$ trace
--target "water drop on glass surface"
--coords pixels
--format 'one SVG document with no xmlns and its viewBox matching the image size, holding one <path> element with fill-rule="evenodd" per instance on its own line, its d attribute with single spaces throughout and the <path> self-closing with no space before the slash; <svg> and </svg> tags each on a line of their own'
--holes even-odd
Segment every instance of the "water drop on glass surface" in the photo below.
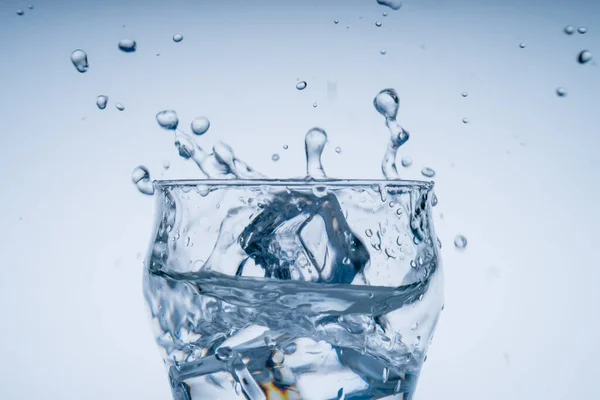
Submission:
<svg viewBox="0 0 600 400">
<path fill-rule="evenodd" d="M 156 113 L 156 119 L 157 123 L 163 128 L 169 130 L 175 130 L 178 125 L 178 117 L 175 111 L 171 110 L 166 110 Z"/>
<path fill-rule="evenodd" d="M 526 44 L 524 43 L 520 43 L 519 46 L 521 49 L 525 48 L 526 46 Z"/>
<path fill-rule="evenodd" d="M 587 28 L 583 26 L 582 26 L 577 29 L 578 33 L 583 34 L 587 33 Z"/>
<path fill-rule="evenodd" d="M 304 90 L 307 86 L 307 82 L 305 81 L 301 81 L 296 84 L 296 89 L 299 90 Z"/>
<path fill-rule="evenodd" d="M 466 117 L 465 116 L 462 120 L 463 124 L 467 124 L 469 123 L 469 119 Z"/>
<path fill-rule="evenodd" d="M 142 166 L 138 166 L 133 170 L 132 175 L 132 181 L 140 192 L 147 195 L 152 195 L 154 192 L 154 188 L 150 179 L 150 174 L 146 167 Z"/>
<path fill-rule="evenodd" d="M 568 35 L 572 35 L 575 31 L 575 27 L 571 25 L 567 25 L 564 29 L 564 33 Z"/>
<path fill-rule="evenodd" d="M 394 10 L 397 10 L 401 8 L 402 6 L 402 1 L 398 0 L 377 0 L 377 3 L 381 5 L 386 6 Z"/>
<path fill-rule="evenodd" d="M 339 147 L 336 147 L 335 150 L 336 153 L 340 154 L 342 151 L 343 150 Z"/>
<path fill-rule="evenodd" d="M 402 157 L 401 161 L 401 165 L 404 167 L 408 167 L 412 165 L 412 158 L 408 156 L 404 156 L 406 157 Z"/>
<path fill-rule="evenodd" d="M 421 172 L 423 176 L 431 178 L 435 176 L 436 172 L 432 168 L 428 167 L 424 167 L 421 171 Z"/>
<path fill-rule="evenodd" d="M 280 156 L 276 153 L 274 154 L 273 154 L 271 158 L 273 160 L 271 161 L 277 162 L 280 158 Z"/>
<path fill-rule="evenodd" d="M 194 119 L 191 124 L 191 129 L 194 134 L 198 135 L 202 135 L 206 133 L 210 127 L 210 122 L 208 118 L 206 117 L 199 117 L 195 119 Z"/>
<path fill-rule="evenodd" d="M 381 49 L 380 52 L 381 55 L 383 55 L 387 54 L 387 50 L 383 49 Z"/>
<path fill-rule="evenodd" d="M 456 248 L 460 249 L 464 249 L 467 245 L 467 238 L 463 235 L 457 235 L 454 240 L 454 244 Z"/>
<path fill-rule="evenodd" d="M 378 21 L 375 22 L 376 27 L 380 27 L 382 26 L 382 22 Z"/>
<path fill-rule="evenodd" d="M 22 10 L 17 10 L 16 13 L 17 15 L 22 16 L 24 15 L 24 11 Z"/>
<path fill-rule="evenodd" d="M 76 69 L 81 73 L 85 73 L 88 70 L 89 66 L 86 52 L 80 49 L 77 49 L 72 52 L 71 56 L 71 60 Z"/>
<path fill-rule="evenodd" d="M 177 43 L 182 41 L 183 39 L 183 35 L 179 33 L 173 35 L 173 41 Z"/>
<path fill-rule="evenodd" d="M 231 359 L 233 354 L 233 350 L 229 347 L 221 347 L 216 350 L 215 355 L 217 359 L 222 360 L 222 361 Z"/>
<path fill-rule="evenodd" d="M 339 20 L 334 20 L 334 24 L 339 24 Z"/>
<path fill-rule="evenodd" d="M 562 87 L 558 87 L 556 90 L 556 94 L 560 97 L 565 97 L 567 94 L 566 90 Z"/>
<path fill-rule="evenodd" d="M 587 50 L 584 50 L 580 52 L 578 56 L 578 61 L 580 64 L 584 64 L 588 62 L 592 59 L 593 56 L 591 52 Z"/>
<path fill-rule="evenodd" d="M 115 106 L 119 111 L 123 111 L 125 110 L 125 106 L 122 103 L 118 102 L 115 105 Z"/>
<path fill-rule="evenodd" d="M 108 100 L 108 97 L 104 95 L 99 95 L 96 100 L 97 107 L 101 110 L 103 110 L 106 108 Z"/>
<path fill-rule="evenodd" d="M 124 39 L 120 41 L 119 40 L 118 47 L 119 49 L 124 52 L 128 53 L 135 52 L 136 48 L 136 41 L 131 39 Z"/>
</svg>

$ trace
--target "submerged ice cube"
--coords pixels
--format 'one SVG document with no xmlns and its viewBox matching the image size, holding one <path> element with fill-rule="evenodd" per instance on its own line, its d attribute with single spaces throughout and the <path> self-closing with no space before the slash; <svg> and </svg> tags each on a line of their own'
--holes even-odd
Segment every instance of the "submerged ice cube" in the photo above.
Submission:
<svg viewBox="0 0 600 400">
<path fill-rule="evenodd" d="M 293 192 L 277 196 L 269 206 L 246 227 L 240 237 L 241 248 L 252 258 L 254 264 L 260 266 L 264 271 L 265 277 L 327 283 L 351 283 L 357 274 L 363 270 L 369 260 L 368 250 L 361 241 L 351 230 L 344 216 L 337 198 L 332 193 L 321 197 Z"/>
</svg>

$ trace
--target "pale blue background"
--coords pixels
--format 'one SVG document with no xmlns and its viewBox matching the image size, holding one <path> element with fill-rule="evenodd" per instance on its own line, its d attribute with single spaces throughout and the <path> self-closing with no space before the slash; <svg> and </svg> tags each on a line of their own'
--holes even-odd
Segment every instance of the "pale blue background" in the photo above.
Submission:
<svg viewBox="0 0 600 400">
<path fill-rule="evenodd" d="M 598 330 L 600 326 L 599 262 L 596 253 L 600 234 L 599 71 L 595 61 L 579 66 L 575 56 L 584 48 L 600 55 L 600 2 L 595 0 L 555 1 L 508 0 L 494 1 L 407 0 L 400 11 L 387 10 L 372 0 L 103 1 L 39 0 L 31 12 L 23 1 L 5 0 L 0 3 L 0 170 L 3 180 L 0 192 L 0 303 L 2 307 L 0 353 L 0 399 L 168 399 L 170 395 L 162 364 L 147 324 L 141 289 L 142 256 L 149 242 L 154 203 L 138 193 L 130 181 L 131 170 L 140 163 L 149 167 L 154 178 L 195 177 L 194 167 L 178 158 L 170 135 L 157 127 L 153 116 L 162 109 L 177 109 L 184 129 L 195 116 L 208 115 L 213 125 L 200 144 L 209 146 L 218 138 L 231 144 L 241 158 L 272 177 L 304 175 L 303 134 L 314 125 L 327 129 L 330 140 L 324 159 L 330 177 L 380 177 L 379 165 L 389 134 L 370 102 L 379 89 L 395 87 L 402 98 L 399 120 L 413 135 L 402 151 L 416 161 L 402 176 L 417 179 L 422 165 L 434 167 L 440 204 L 436 209 L 437 232 L 442 240 L 447 284 L 447 304 L 419 384 L 418 399 L 503 400 L 600 399 Z M 70 52 L 79 46 L 89 53 L 90 70 L 79 74 L 69 61 Z M 129 37 L 138 41 L 138 52 L 128 55 L 117 50 L 118 40 Z M 451 243 L 456 233 L 464 233 L 470 241 L 465 253 L 456 251 Z M 588 34 L 567 36 L 561 31 L 566 24 L 587 25 Z M 109 95 L 109 106 L 102 112 L 94 104 L 97 94 Z M 297 78 L 308 81 L 308 88 L 300 93 L 295 88 Z M 555 87 L 565 86 L 568 97 L 556 97 Z M 171 169 L 163 174 L 162 160 L 171 160 Z M 177 44 L 170 38 L 180 31 L 184 41 Z M 123 113 L 114 108 L 117 100 L 127 107 Z M 282 157 L 276 165 L 270 159 L 275 151 Z"/>
</svg>

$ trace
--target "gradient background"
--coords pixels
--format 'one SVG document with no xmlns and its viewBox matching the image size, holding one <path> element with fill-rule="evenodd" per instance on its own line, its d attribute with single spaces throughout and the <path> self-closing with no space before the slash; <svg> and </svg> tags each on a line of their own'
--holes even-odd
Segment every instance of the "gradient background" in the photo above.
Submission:
<svg viewBox="0 0 600 400">
<path fill-rule="evenodd" d="M 274 178 L 304 175 L 303 135 L 313 125 L 328 130 L 330 142 L 323 157 L 327 172 L 333 177 L 380 178 L 380 161 L 389 136 L 382 118 L 371 105 L 377 91 L 391 86 L 401 94 L 400 122 L 413 135 L 400 153 L 413 157 L 414 165 L 402 171 L 405 178 L 419 178 L 422 165 L 434 167 L 439 201 L 435 216 L 446 272 L 446 306 L 419 385 L 418 399 L 542 399 L 547 400 L 600 398 L 600 349 L 597 338 L 600 325 L 599 262 L 596 253 L 600 231 L 599 99 L 600 73 L 595 61 L 579 66 L 575 56 L 584 48 L 600 54 L 600 2 L 593 0 L 554 1 L 515 0 L 489 1 L 407 0 L 398 12 L 378 5 L 375 0 L 285 0 L 127 1 L 33 0 L 34 11 L 21 1 L 3 0 L 0 4 L 0 170 L 3 180 L 0 192 L 0 303 L 2 307 L 0 353 L 0 399 L 169 399 L 167 379 L 146 319 L 141 286 L 142 257 L 149 243 L 154 205 L 152 198 L 140 195 L 130 181 L 131 170 L 140 163 L 148 166 L 154 179 L 196 177 L 194 166 L 178 158 L 171 135 L 158 127 L 153 116 L 162 109 L 176 109 L 184 129 L 198 115 L 208 115 L 213 126 L 199 143 L 207 147 L 219 139 L 231 144 L 240 158 Z M 68 57 L 76 47 L 88 51 L 90 71 L 80 75 Z M 117 42 L 125 37 L 137 40 L 139 50 L 131 55 L 118 51 Z M 561 31 L 568 24 L 588 26 L 588 34 L 567 36 Z M 468 249 L 459 253 L 451 243 L 458 232 L 468 236 Z M 99 93 L 110 96 L 107 110 L 98 111 L 94 100 Z M 295 90 L 296 79 L 306 80 L 309 86 L 302 92 Z M 555 95 L 556 86 L 565 86 L 569 96 L 561 98 Z M 174 32 L 185 35 L 181 44 L 172 42 Z M 127 107 L 123 113 L 114 108 L 117 100 Z M 171 169 L 163 171 L 162 160 L 171 160 Z M 277 164 L 270 160 L 275 151 L 282 156 Z"/>
</svg>

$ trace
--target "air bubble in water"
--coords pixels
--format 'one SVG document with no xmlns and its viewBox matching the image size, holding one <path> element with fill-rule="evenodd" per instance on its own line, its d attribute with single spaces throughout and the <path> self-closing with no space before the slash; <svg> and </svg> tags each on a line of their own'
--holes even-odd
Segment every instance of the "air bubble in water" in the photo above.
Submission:
<svg viewBox="0 0 600 400">
<path fill-rule="evenodd" d="M 404 156 L 406 157 L 402 157 L 401 161 L 401 165 L 404 167 L 408 167 L 412 165 L 412 158 L 408 156 Z"/>
<path fill-rule="evenodd" d="M 22 16 L 24 15 L 24 11 L 22 10 L 17 10 L 16 13 L 17 15 Z"/>
<path fill-rule="evenodd" d="M 118 102 L 115 105 L 115 106 L 119 111 L 123 111 L 125 110 L 125 106 L 122 103 Z"/>
<path fill-rule="evenodd" d="M 566 33 L 568 35 L 572 35 L 575 31 L 575 27 L 571 25 L 567 25 L 564 29 L 564 33 Z"/>
<path fill-rule="evenodd" d="M 307 86 L 307 82 L 305 81 L 301 81 L 296 84 L 296 89 L 299 90 L 304 90 Z"/>
<path fill-rule="evenodd" d="M 519 47 L 522 49 L 526 47 L 526 44 L 522 42 L 522 43 L 519 44 Z"/>
<path fill-rule="evenodd" d="M 182 41 L 183 39 L 183 35 L 179 33 L 173 35 L 173 41 L 177 43 Z"/>
<path fill-rule="evenodd" d="M 194 134 L 198 135 L 202 135 L 206 133 L 210 127 L 210 122 L 208 118 L 203 116 L 197 118 L 192 121 L 191 125 L 191 129 Z"/>
<path fill-rule="evenodd" d="M 156 113 L 156 120 L 159 125 L 163 128 L 169 130 L 174 130 L 177 128 L 179 120 L 177 115 L 174 110 L 164 110 Z"/>
<path fill-rule="evenodd" d="M 138 166 L 133 170 L 132 175 L 132 181 L 140 192 L 147 195 L 152 195 L 154 192 L 154 188 L 150 179 L 150 174 L 146 167 L 142 166 Z"/>
<path fill-rule="evenodd" d="M 343 150 L 339 147 L 336 147 L 335 150 L 336 153 L 340 154 L 342 151 Z"/>
<path fill-rule="evenodd" d="M 467 97 L 468 95 L 468 93 L 467 92 L 463 92 L 461 93 L 462 97 Z"/>
<path fill-rule="evenodd" d="M 274 153 L 271 158 L 273 160 L 271 161 L 277 162 L 280 158 L 279 154 L 275 153 Z"/>
<path fill-rule="evenodd" d="M 101 110 L 103 110 L 106 108 L 108 100 L 108 97 L 104 95 L 99 95 L 96 100 L 97 107 Z"/>
<path fill-rule="evenodd" d="M 462 121 L 464 124 L 468 124 L 469 123 L 469 119 L 466 117 L 465 116 L 462 120 Z"/>
<path fill-rule="evenodd" d="M 382 22 L 378 21 L 377 20 L 375 24 L 377 28 L 378 27 L 381 27 L 382 26 Z"/>
<path fill-rule="evenodd" d="M 558 87 L 556 90 L 556 94 L 560 97 L 565 97 L 567 94 L 566 90 L 562 87 Z"/>
<path fill-rule="evenodd" d="M 86 52 L 80 49 L 77 49 L 72 52 L 71 56 L 71 60 L 76 69 L 81 73 L 85 73 L 88 70 L 89 66 Z"/>
<path fill-rule="evenodd" d="M 381 5 L 386 6 L 394 10 L 397 10 L 401 8 L 402 6 L 402 1 L 398 0 L 377 0 L 377 3 Z"/>
<path fill-rule="evenodd" d="M 436 172 L 432 168 L 428 167 L 423 167 L 425 168 L 422 168 L 421 172 L 423 176 L 431 178 L 435 176 Z"/>
<path fill-rule="evenodd" d="M 454 243 L 455 247 L 459 249 L 464 249 L 467 245 L 467 238 L 463 235 L 457 235 L 455 238 Z"/>
<path fill-rule="evenodd" d="M 580 52 L 578 56 L 578 61 L 580 64 L 584 64 L 588 62 L 592 59 L 593 56 L 591 52 L 587 50 L 584 50 Z"/>
<path fill-rule="evenodd" d="M 124 52 L 128 53 L 135 52 L 136 48 L 136 41 L 131 39 L 124 39 L 120 41 L 119 40 L 118 47 L 119 49 Z"/>
<path fill-rule="evenodd" d="M 578 33 L 583 34 L 587 33 L 587 28 L 583 26 L 582 26 L 577 29 Z"/>
<path fill-rule="evenodd" d="M 315 127 L 308 131 L 305 138 L 305 150 L 307 162 L 307 173 L 309 177 L 316 178 L 326 178 L 326 175 L 322 165 L 321 158 L 322 153 L 327 140 L 327 134 L 323 129 Z"/>
</svg>

